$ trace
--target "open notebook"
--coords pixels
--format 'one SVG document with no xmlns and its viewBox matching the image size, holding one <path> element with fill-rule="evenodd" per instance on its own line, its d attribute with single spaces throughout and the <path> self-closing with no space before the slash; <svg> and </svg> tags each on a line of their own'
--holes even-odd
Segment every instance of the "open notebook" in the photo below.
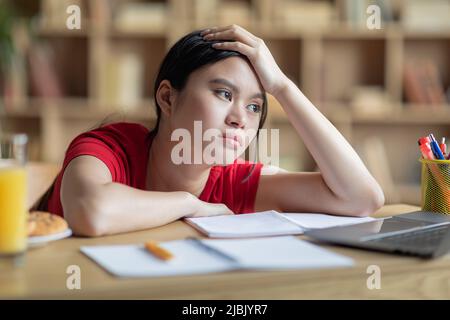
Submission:
<svg viewBox="0 0 450 320">
<path fill-rule="evenodd" d="M 213 238 L 236 238 L 301 234 L 307 229 L 325 228 L 367 222 L 371 221 L 376 219 L 369 217 L 349 217 L 312 213 L 280 213 L 274 210 L 266 211 L 249 214 L 214 216 L 212 217 L 186 218 L 185 221 L 206 235 Z"/>
<path fill-rule="evenodd" d="M 186 275 L 219 272 L 241 269 L 268 270 L 327 268 L 348 267 L 353 265 L 353 260 L 291 236 L 248 239 L 200 240 L 196 241 L 188 239 L 163 242 L 159 244 L 175 256 L 172 260 L 166 261 L 160 260 L 144 249 L 143 245 L 119 245 L 97 246 L 85 246 L 80 248 L 81 251 L 113 275 L 121 277 L 142 277 L 163 276 Z"/>
</svg>

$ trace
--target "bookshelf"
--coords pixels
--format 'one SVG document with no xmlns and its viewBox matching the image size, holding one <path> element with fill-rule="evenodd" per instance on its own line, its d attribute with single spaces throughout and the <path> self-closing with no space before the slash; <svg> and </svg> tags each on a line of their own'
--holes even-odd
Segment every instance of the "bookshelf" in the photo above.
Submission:
<svg viewBox="0 0 450 320">
<path fill-rule="evenodd" d="M 19 97 L 7 106 L 2 104 L 0 115 L 3 131 L 24 131 L 31 136 L 30 159 L 59 163 L 69 142 L 75 135 L 98 125 L 104 120 L 130 120 L 152 127 L 155 120 L 153 101 L 153 81 L 160 63 L 168 48 L 183 35 L 195 29 L 235 22 L 264 39 L 282 69 L 351 142 L 366 163 L 375 163 L 366 157 L 367 143 L 374 137 L 381 141 L 388 161 L 390 179 L 381 182 L 386 190 L 394 190 L 386 199 L 417 204 L 420 199 L 418 191 L 420 172 L 416 142 L 417 137 L 432 132 L 437 136 L 449 136 L 450 112 L 449 100 L 437 105 L 410 102 L 405 94 L 404 75 L 404 63 L 411 59 L 425 59 L 433 61 L 438 70 L 443 89 L 450 88 L 450 28 L 406 28 L 403 22 L 411 10 L 409 2 L 402 0 L 382 1 L 390 11 L 380 30 L 369 30 L 353 17 L 349 18 L 349 9 L 356 4 L 353 0 L 298 1 L 280 0 L 124 0 L 120 1 L 98 0 L 59 1 L 59 9 L 67 2 L 80 4 L 83 13 L 81 30 L 69 30 L 64 27 L 64 21 L 47 16 L 53 1 L 39 0 L 39 5 L 34 5 L 29 16 L 33 17 L 35 39 L 51 48 L 55 58 L 53 63 L 64 94 L 56 98 L 47 98 L 31 92 L 29 79 L 24 96 Z M 302 143 L 291 144 L 297 137 L 277 102 L 270 98 L 270 109 L 266 128 L 280 128 L 281 166 L 291 170 L 309 171 L 317 169 L 314 161 Z M 133 96 L 108 96 L 108 92 L 121 87 L 121 82 L 113 83 L 109 66 L 123 63 L 136 71 L 129 76 L 139 84 L 125 91 Z M 152 17 L 153 25 L 145 25 L 140 12 L 145 5 L 153 5 Z M 356 104 L 354 99 L 358 91 L 363 103 Z M 375 100 L 363 99 L 370 91 Z M 370 171 L 377 172 L 383 169 L 369 167 Z M 127 8 L 129 3 L 138 3 L 138 6 Z M 134 22 L 128 18 L 134 14 L 136 18 Z M 379 100 L 380 92 L 386 100 Z M 134 101 L 127 106 L 124 101 Z M 409 26 L 415 21 L 409 18 Z"/>
</svg>

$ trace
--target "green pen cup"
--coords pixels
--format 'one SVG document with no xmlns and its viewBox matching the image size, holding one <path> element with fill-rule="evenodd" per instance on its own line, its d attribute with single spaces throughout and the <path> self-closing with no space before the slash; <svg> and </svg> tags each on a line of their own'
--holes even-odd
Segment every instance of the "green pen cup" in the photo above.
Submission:
<svg viewBox="0 0 450 320">
<path fill-rule="evenodd" d="M 427 211 L 445 214 L 450 214 L 450 160 L 434 160 L 418 159 L 421 163 L 421 206 L 423 211 Z"/>
</svg>

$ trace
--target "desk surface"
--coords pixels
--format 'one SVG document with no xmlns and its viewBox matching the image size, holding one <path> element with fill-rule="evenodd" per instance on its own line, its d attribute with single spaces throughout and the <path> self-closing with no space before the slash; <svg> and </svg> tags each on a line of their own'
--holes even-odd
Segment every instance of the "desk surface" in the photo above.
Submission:
<svg viewBox="0 0 450 320">
<path fill-rule="evenodd" d="M 327 245 L 323 247 L 355 259 L 355 266 L 351 268 L 295 271 L 241 271 L 195 276 L 182 276 L 157 278 L 121 279 L 113 277 L 88 258 L 79 252 L 79 247 L 83 245 L 125 244 L 140 243 L 150 239 L 163 241 L 201 235 L 182 221 L 177 221 L 165 226 L 149 230 L 91 239 L 85 238 L 70 238 L 52 243 L 42 248 L 31 249 L 27 252 L 25 266 L 5 272 L 0 272 L 0 298 L 51 298 L 66 299 L 91 298 L 100 299 L 111 298 L 138 299 L 142 298 L 159 299 L 387 299 L 450 298 L 450 255 L 436 260 L 427 261 L 416 258 L 398 256 Z M 81 270 L 81 290 L 69 290 L 66 286 L 68 275 L 66 271 L 69 265 L 78 265 Z M 388 216 L 417 210 L 418 206 L 400 205 L 386 205 L 372 216 L 378 217 Z M 369 275 L 366 271 L 369 265 L 378 265 L 381 270 L 381 289 L 368 290 L 366 283 Z"/>
</svg>

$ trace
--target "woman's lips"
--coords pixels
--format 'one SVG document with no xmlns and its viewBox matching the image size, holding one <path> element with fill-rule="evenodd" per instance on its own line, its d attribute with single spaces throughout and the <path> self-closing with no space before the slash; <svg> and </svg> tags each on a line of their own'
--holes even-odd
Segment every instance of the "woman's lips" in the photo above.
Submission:
<svg viewBox="0 0 450 320">
<path fill-rule="evenodd" d="M 227 136 L 223 135 L 219 137 L 225 141 L 225 143 L 226 145 L 233 148 L 237 148 L 241 146 L 241 144 L 240 140 L 238 136 Z"/>
</svg>

